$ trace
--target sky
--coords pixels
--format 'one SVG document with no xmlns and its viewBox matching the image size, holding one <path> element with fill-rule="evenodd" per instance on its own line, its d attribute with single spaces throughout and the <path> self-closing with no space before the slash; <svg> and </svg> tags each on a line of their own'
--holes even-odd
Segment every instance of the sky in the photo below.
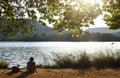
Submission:
<svg viewBox="0 0 120 78">
<path fill-rule="evenodd" d="M 95 25 L 90 25 L 91 28 L 96 27 L 107 27 L 107 25 L 106 25 L 104 20 L 103 19 L 103 15 L 99 15 L 94 21 Z"/>
<path fill-rule="evenodd" d="M 90 28 L 99 27 L 107 27 L 107 25 L 106 25 L 104 20 L 103 19 L 104 15 L 102 15 L 104 14 L 100 15 L 94 20 L 94 24 L 96 25 L 90 25 Z M 99 3 L 101 8 L 102 8 L 103 2 L 100 0 L 90 0 L 91 2 L 95 2 Z M 84 0 L 87 1 L 89 0 Z"/>
</svg>

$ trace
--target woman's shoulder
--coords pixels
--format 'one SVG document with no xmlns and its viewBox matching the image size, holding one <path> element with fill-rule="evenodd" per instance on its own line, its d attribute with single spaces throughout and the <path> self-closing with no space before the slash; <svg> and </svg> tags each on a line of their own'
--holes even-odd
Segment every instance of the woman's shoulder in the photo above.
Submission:
<svg viewBox="0 0 120 78">
<path fill-rule="evenodd" d="M 36 62 L 32 62 L 28 61 L 28 63 L 34 63 Z"/>
</svg>

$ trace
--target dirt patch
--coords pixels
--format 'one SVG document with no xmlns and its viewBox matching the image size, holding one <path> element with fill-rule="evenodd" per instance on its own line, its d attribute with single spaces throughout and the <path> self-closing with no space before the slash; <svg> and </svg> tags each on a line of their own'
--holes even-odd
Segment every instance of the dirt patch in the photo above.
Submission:
<svg viewBox="0 0 120 78">
<path fill-rule="evenodd" d="M 0 78 L 120 78 L 120 70 L 116 70 L 108 69 L 97 71 L 94 69 L 87 70 L 87 71 L 75 69 L 42 69 L 38 68 L 37 71 L 38 72 L 30 73 L 25 72 L 25 69 L 21 69 L 21 71 L 17 73 L 12 73 L 10 69 L 0 69 Z"/>
</svg>

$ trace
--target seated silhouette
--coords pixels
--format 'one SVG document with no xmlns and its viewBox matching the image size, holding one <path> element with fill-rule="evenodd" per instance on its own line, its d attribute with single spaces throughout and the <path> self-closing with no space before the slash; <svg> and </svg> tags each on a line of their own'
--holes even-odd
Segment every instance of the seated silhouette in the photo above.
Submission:
<svg viewBox="0 0 120 78">
<path fill-rule="evenodd" d="M 30 72 L 35 72 L 36 70 L 36 65 L 34 61 L 34 58 L 32 57 L 30 57 L 29 61 L 27 63 L 27 70 L 25 71 Z"/>
<path fill-rule="evenodd" d="M 15 73 L 19 72 L 20 71 L 19 66 L 18 64 L 17 66 L 13 66 L 12 68 L 12 72 Z"/>
</svg>

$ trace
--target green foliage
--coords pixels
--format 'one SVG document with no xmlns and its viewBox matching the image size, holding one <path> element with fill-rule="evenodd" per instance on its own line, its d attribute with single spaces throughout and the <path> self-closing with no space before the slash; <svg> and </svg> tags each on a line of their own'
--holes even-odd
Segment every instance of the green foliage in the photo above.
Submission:
<svg viewBox="0 0 120 78">
<path fill-rule="evenodd" d="M 18 36 L 22 38 L 23 37 L 29 36 L 32 30 L 33 30 L 33 26 L 30 22 L 30 20 L 26 19 L 17 19 L 9 20 L 11 19 L 0 18 L 0 24 L 1 22 L 0 31 L 0 40 L 10 40 L 14 39 L 15 41 L 15 38 L 12 38 L 15 36 L 18 41 L 19 39 L 21 38 L 17 39 L 17 35 L 20 35 Z"/>
<path fill-rule="evenodd" d="M 83 69 L 87 69 L 91 67 L 90 57 L 89 56 L 86 52 L 81 52 L 83 53 L 79 53 L 81 54 L 77 56 L 76 57 L 71 55 L 72 54 L 67 54 L 64 56 L 60 58 L 58 54 L 57 57 L 58 55 L 58 59 L 54 60 L 56 64 L 56 67 L 54 64 L 54 67 L 63 68 L 76 68 Z"/>
<path fill-rule="evenodd" d="M 56 66 L 54 67 L 63 68 L 75 68 L 76 63 L 77 62 L 68 55 L 65 56 L 61 58 L 59 58 L 59 55 L 57 55 L 58 57 L 57 58 L 59 59 L 53 60 L 56 62 Z"/>
<path fill-rule="evenodd" d="M 105 13 L 104 20 L 105 20 L 107 25 L 110 26 L 110 29 L 119 29 L 120 27 L 120 6 L 119 8 L 120 4 L 120 0 L 103 0 L 104 4 L 103 6 L 103 10 Z"/>
<path fill-rule="evenodd" d="M 78 60 L 76 66 L 76 67 L 82 69 L 87 69 L 91 67 L 90 56 L 85 52 L 82 53 L 81 52 L 78 58 Z"/>
<path fill-rule="evenodd" d="M 27 19 L 25 18 L 31 19 L 35 21 L 38 21 L 44 25 L 46 25 L 46 21 L 47 21 L 54 26 L 54 29 L 61 31 L 66 29 L 74 31 L 74 35 L 77 36 L 82 33 L 82 27 L 85 27 L 89 25 L 89 24 L 93 24 L 93 19 L 95 19 L 101 12 L 101 11 L 97 3 L 93 4 L 89 3 L 86 3 L 82 0 L 48 0 L 0 0 L 0 19 L 3 18 L 8 22 L 13 22 L 9 24 L 9 29 L 4 31 L 3 27 L 4 28 L 6 24 L 6 22 L 2 23 L 4 22 L 0 20 L 1 24 L 0 28 L 2 31 L 3 32 L 8 33 L 13 35 L 14 34 L 19 30 L 20 32 L 20 30 L 18 26 L 22 25 L 15 19 Z M 21 29 L 22 30 L 21 34 L 22 32 L 25 36 L 25 34 L 29 33 L 31 26 L 30 27 L 26 26 L 23 25 Z M 73 6 L 72 3 L 75 3 Z M 26 24 L 25 22 L 22 23 Z M 14 33 L 13 31 L 14 28 Z M 6 34 L 5 36 L 7 37 Z"/>
<path fill-rule="evenodd" d="M 41 65 L 37 67 L 52 68 L 72 68 L 84 70 L 90 69 L 92 67 L 97 68 L 95 69 L 99 71 L 101 69 L 111 68 L 114 69 L 120 68 L 120 50 L 118 50 L 115 52 L 114 52 L 110 50 L 107 50 L 103 52 L 99 52 L 96 54 L 92 54 L 92 55 L 85 52 L 86 51 L 81 52 L 81 50 L 79 54 L 73 56 L 72 54 L 65 54 L 65 56 L 60 56 L 59 54 L 55 54 L 57 58 L 53 60 L 55 63 L 56 64 L 52 66 L 46 65 L 48 66 L 43 66 Z"/>
<path fill-rule="evenodd" d="M 3 69 L 8 67 L 9 64 L 5 61 L 0 61 L 0 68 L 4 68 Z"/>
<path fill-rule="evenodd" d="M 93 65 L 97 70 L 107 68 L 120 68 L 120 51 L 119 50 L 113 53 L 112 51 L 108 51 L 105 53 L 103 53 L 101 52 L 94 56 L 93 61 Z"/>
<path fill-rule="evenodd" d="M 69 1 L 70 0 L 66 1 L 66 3 L 64 7 L 64 12 L 62 14 L 63 18 L 62 16 L 59 21 L 54 24 L 53 24 L 55 29 L 59 29 L 57 30 L 61 31 L 66 29 L 71 30 L 74 32 L 73 36 L 75 37 L 79 37 L 80 34 L 82 34 L 82 29 L 83 27 L 87 27 L 91 24 L 94 24 L 93 19 L 95 19 L 101 12 L 101 11 L 98 4 L 97 3 L 93 4 L 89 3 L 84 3 L 84 2 L 83 0 L 79 0 L 79 2 L 76 1 L 78 0 L 74 1 Z M 76 3 L 72 5 L 73 2 Z"/>
<path fill-rule="evenodd" d="M 72 59 L 67 58 L 63 58 L 58 61 L 57 62 L 57 66 L 60 68 L 70 68 L 74 67 L 74 61 L 70 60 Z"/>
</svg>

